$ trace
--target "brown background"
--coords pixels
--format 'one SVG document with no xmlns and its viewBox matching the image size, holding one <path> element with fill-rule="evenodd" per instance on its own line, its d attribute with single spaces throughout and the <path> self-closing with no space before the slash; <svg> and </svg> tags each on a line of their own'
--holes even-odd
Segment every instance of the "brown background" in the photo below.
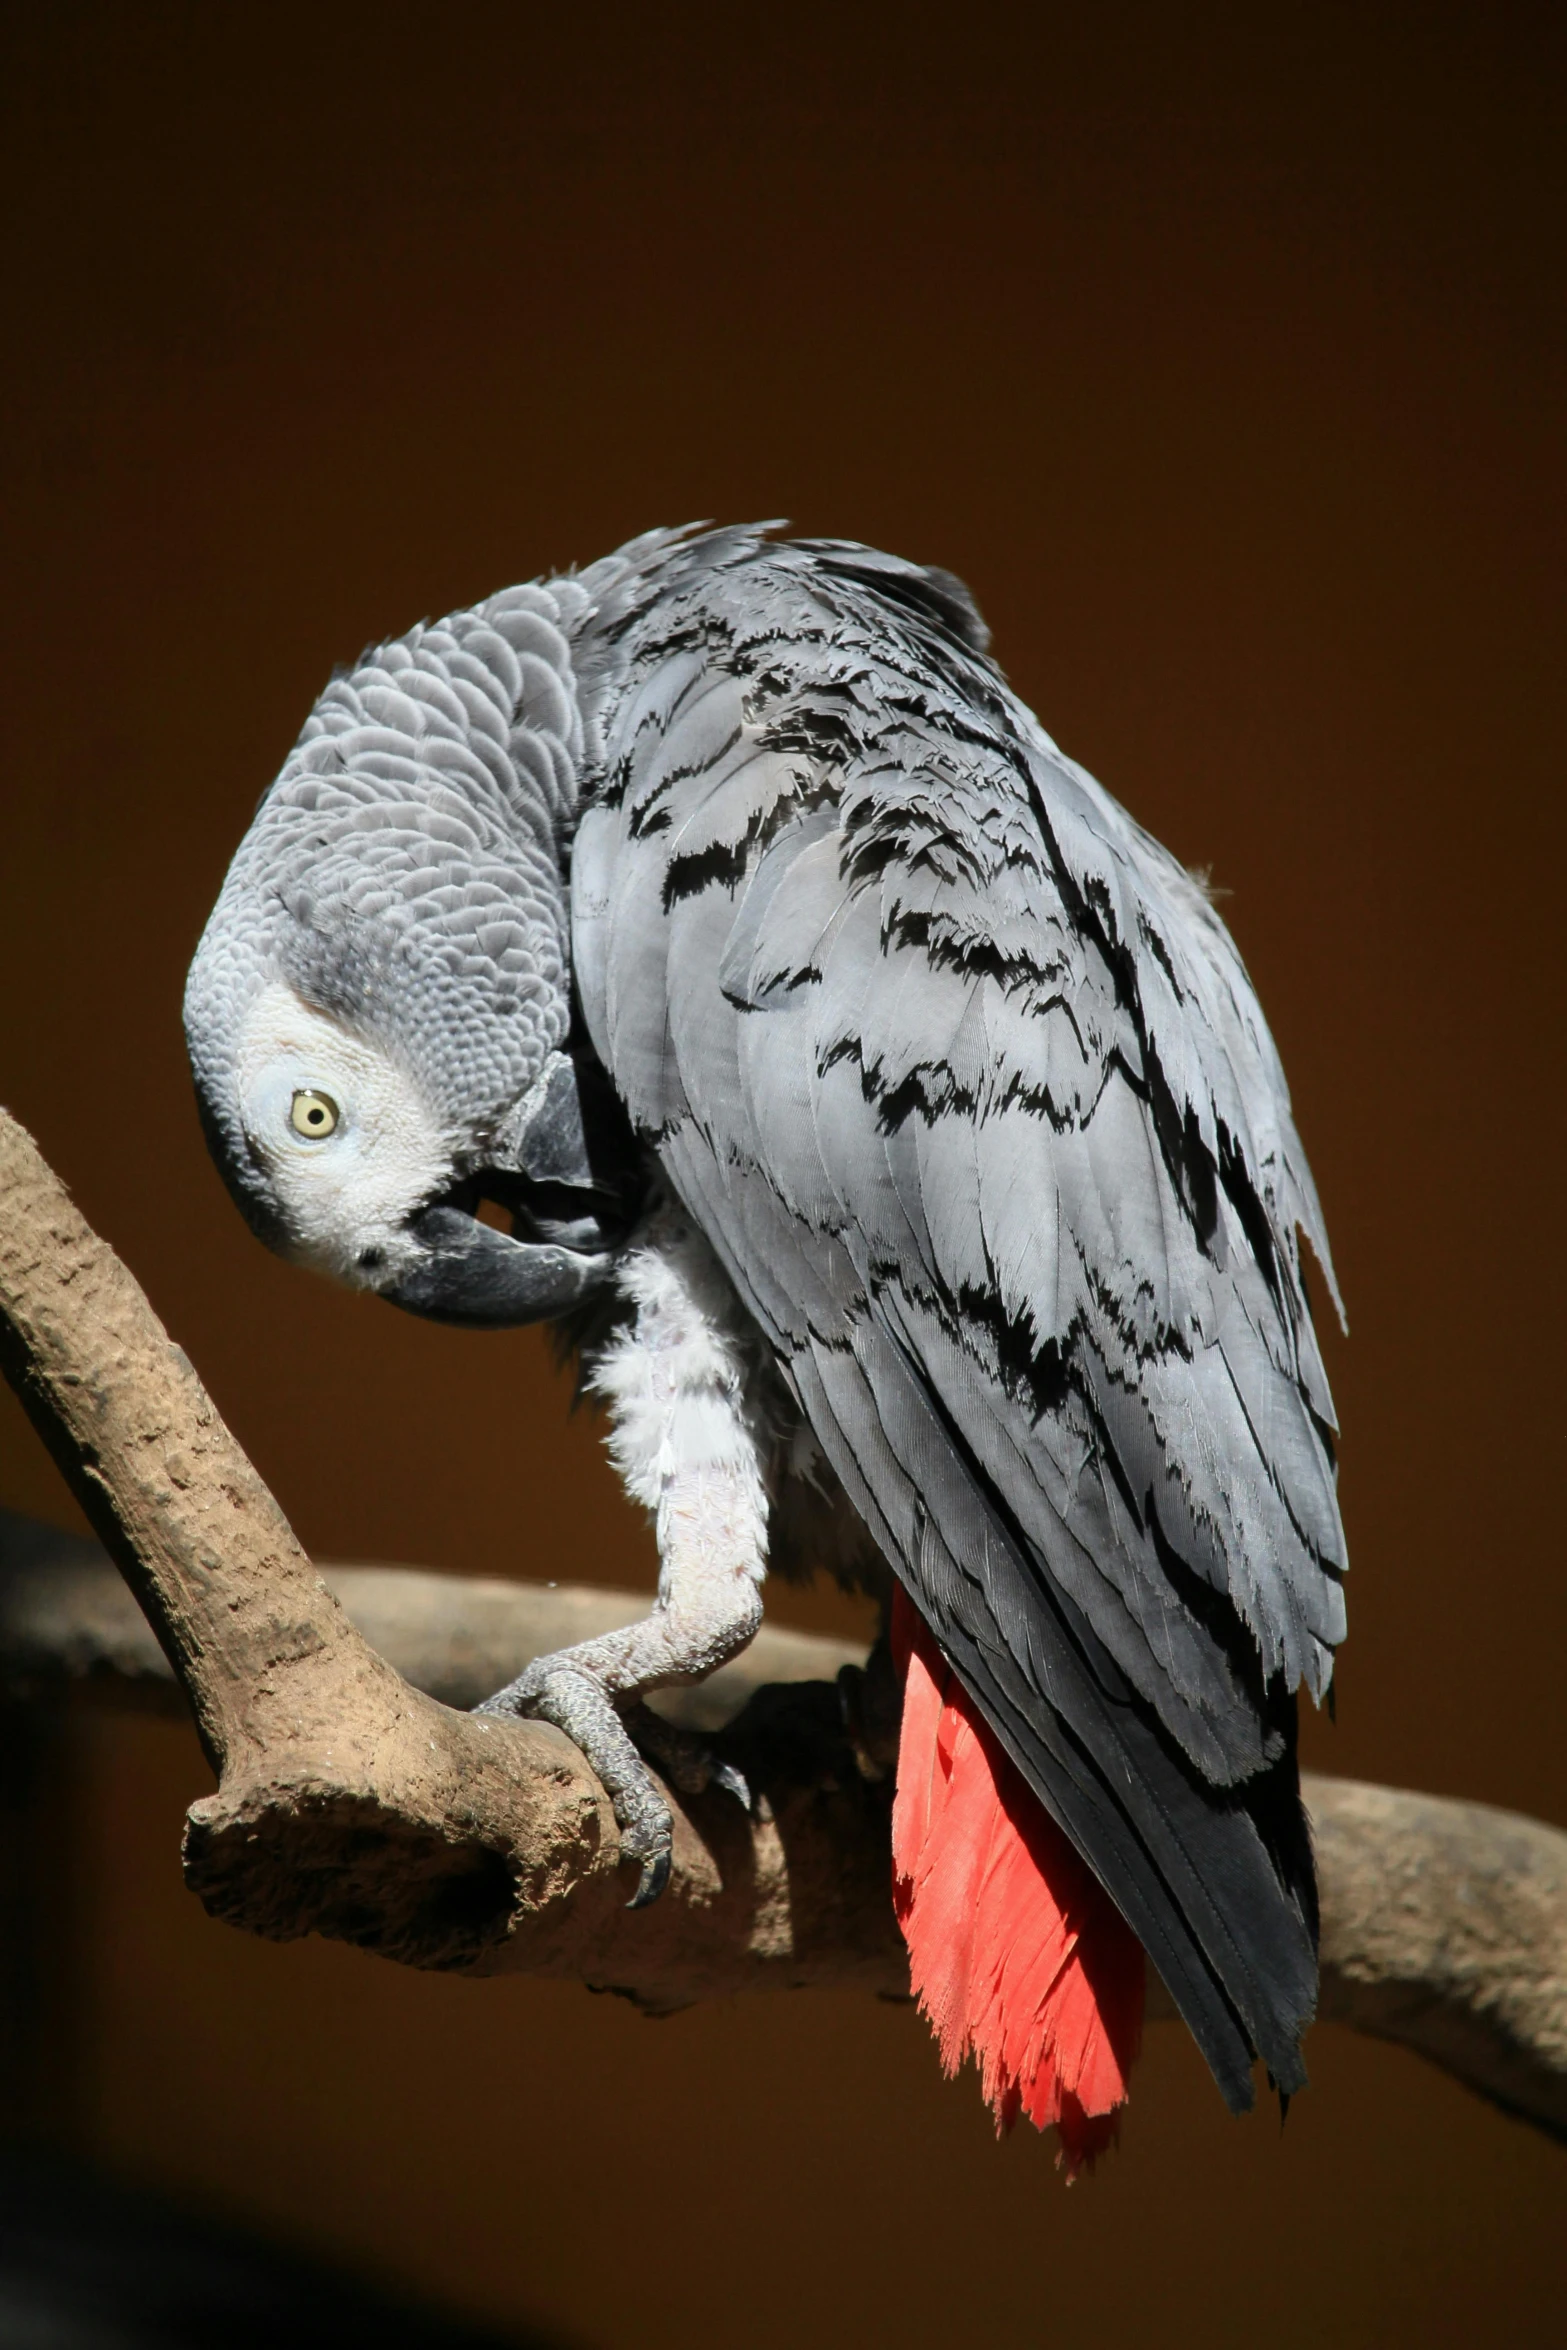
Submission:
<svg viewBox="0 0 1567 2350">
<path fill-rule="evenodd" d="M 1308 1726 L 1313 1763 L 1567 1818 L 1561 1506 L 1560 230 L 1561 58 L 1544 9 L 1047 10 L 1022 31 L 988 7 L 777 11 L 70 7 L 56 2 L 9 36 L 3 836 L 0 863 L 0 1088 L 137 1271 L 317 1552 L 620 1582 L 651 1577 L 651 1552 L 532 1336 L 445 1334 L 310 1284 L 253 1245 L 203 1159 L 177 1029 L 181 974 L 230 851 L 333 662 L 373 638 L 666 520 L 775 514 L 953 566 L 973 583 L 1012 674 L 1060 738 L 1187 860 L 1211 865 L 1281 1044 L 1326 1205 L 1355 1336 L 1331 1339 L 1354 1570 L 1338 1729 Z M 253 1945 L 205 1920 L 178 1884 L 177 1822 L 203 1777 L 193 1739 L 170 1726 L 82 1727 L 77 1852 L 47 2119 L 73 2146 L 493 2315 L 529 2315 L 591 2345 L 1117 2341 L 1401 2344 L 1559 2339 L 1564 2156 L 1402 2056 L 1322 2030 L 1291 2122 L 1229 2123 L 1182 2035 L 1154 2032 L 1119 2156 L 1068 2195 L 1037 2140 L 994 2147 L 971 2080 L 947 2087 L 911 2014 L 820 1996 L 651 2023 L 571 1988 L 419 1980 L 337 1948 Z M 0 1416 L 0 1500 L 64 1518 L 63 1492 L 7 1398 Z M 833 1602 L 781 1596 L 779 1616 L 834 1622 Z"/>
</svg>

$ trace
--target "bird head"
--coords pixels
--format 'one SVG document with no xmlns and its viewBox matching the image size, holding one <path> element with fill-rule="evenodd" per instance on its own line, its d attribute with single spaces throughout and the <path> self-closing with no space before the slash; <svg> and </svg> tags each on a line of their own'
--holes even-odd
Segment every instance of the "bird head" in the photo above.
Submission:
<svg viewBox="0 0 1567 2350">
<path fill-rule="evenodd" d="M 464 736 L 433 737 L 412 687 L 453 694 L 441 681 L 463 656 L 454 622 L 368 656 L 355 674 L 333 682 L 241 843 L 191 966 L 185 997 L 186 1033 L 204 1128 L 217 1165 L 253 1230 L 280 1253 L 430 1318 L 499 1326 L 568 1312 L 607 1278 L 639 1190 L 636 1145 L 606 1078 L 572 1036 L 567 906 L 556 820 L 518 757 L 477 759 Z"/>
<path fill-rule="evenodd" d="M 607 1085 L 561 1050 L 544 1052 L 536 1076 L 513 1097 L 466 1116 L 396 1035 L 383 987 L 357 1019 L 312 999 L 284 969 L 262 968 L 234 1004 L 234 956 L 219 927 L 202 943 L 187 988 L 186 1023 L 203 1125 L 216 1163 L 253 1231 L 281 1255 L 428 1318 L 497 1327 L 570 1311 L 607 1278 L 632 1212 L 634 1151 Z M 417 969 L 402 973 L 410 992 L 417 992 Z"/>
<path fill-rule="evenodd" d="M 631 1220 L 636 1183 L 634 1146 L 605 1080 L 565 1051 L 545 1048 L 499 1098 L 441 1084 L 443 1055 L 421 1052 L 417 1005 L 438 1019 L 442 1005 L 473 1048 L 476 1010 L 406 954 L 360 952 L 359 967 L 376 975 L 354 987 L 351 1009 L 338 990 L 300 984 L 309 942 L 273 926 L 268 952 L 236 954 L 232 912 L 221 903 L 192 967 L 186 995 L 186 1025 L 202 1121 L 215 1160 L 250 1227 L 279 1254 L 429 1318 L 498 1327 L 568 1312 L 610 1275 L 615 1247 Z"/>
</svg>

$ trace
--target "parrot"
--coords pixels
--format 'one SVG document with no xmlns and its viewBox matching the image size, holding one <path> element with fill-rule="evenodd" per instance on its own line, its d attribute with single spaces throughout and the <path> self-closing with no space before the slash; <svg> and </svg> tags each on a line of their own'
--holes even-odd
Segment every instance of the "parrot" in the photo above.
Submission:
<svg viewBox="0 0 1567 2350">
<path fill-rule="evenodd" d="M 950 571 L 763 524 L 650 531 L 602 560 L 515 586 L 369 650 L 330 680 L 237 849 L 188 971 L 184 1027 L 206 1143 L 252 1231 L 281 1255 L 426 1318 L 478 1328 L 551 1323 L 607 1414 L 610 1456 L 657 1533 L 659 1586 L 644 1620 L 530 1662 L 485 1713 L 553 1723 L 577 1744 L 607 1794 L 644 1905 L 670 1874 L 672 1731 L 644 1701 L 735 1658 L 760 1626 L 766 1575 L 824 1572 L 881 1602 L 891 1706 L 891 1899 L 946 2070 L 972 2058 L 998 2124 L 1052 2126 L 1073 2169 L 1111 2143 L 1128 2098 L 1151 1963 L 1235 2112 L 1253 2105 L 1258 2062 L 1287 2107 L 1317 1995 L 1318 1896 L 1297 1764 L 1297 1696 L 1328 1702 L 1346 1614 L 1334 1412 L 1308 1294 L 1303 1239 L 1343 1320 L 1322 1214 L 1273 1038 L 1213 895 L 1054 742 L 1006 681 L 973 598 Z M 717 1752 L 682 1765 L 748 1801 L 745 1776 Z"/>
</svg>

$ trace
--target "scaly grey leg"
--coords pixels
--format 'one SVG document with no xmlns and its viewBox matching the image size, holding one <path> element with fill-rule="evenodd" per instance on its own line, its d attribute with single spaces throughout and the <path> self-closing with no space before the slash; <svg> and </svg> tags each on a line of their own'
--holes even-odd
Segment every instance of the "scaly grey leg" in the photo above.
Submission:
<svg viewBox="0 0 1567 2350">
<path fill-rule="evenodd" d="M 761 1625 L 768 1503 L 764 1480 L 767 1438 L 752 1400 L 756 1341 L 708 1247 L 674 1209 L 657 1212 L 618 1278 L 636 1313 L 593 1368 L 591 1384 L 609 1403 L 613 1424 L 609 1447 L 630 1493 L 654 1512 L 661 1564 L 657 1604 L 640 1623 L 534 1660 L 517 1680 L 485 1702 L 480 1712 L 549 1719 L 578 1744 L 611 1799 L 625 1853 L 643 1864 L 633 1907 L 655 1899 L 668 1880 L 671 1815 L 625 1724 L 630 1715 L 678 1783 L 696 1767 L 694 1743 L 661 1724 L 653 1731 L 640 1700 L 648 1690 L 701 1679 L 741 1651 Z M 745 1799 L 738 1773 L 711 1773 Z"/>
</svg>

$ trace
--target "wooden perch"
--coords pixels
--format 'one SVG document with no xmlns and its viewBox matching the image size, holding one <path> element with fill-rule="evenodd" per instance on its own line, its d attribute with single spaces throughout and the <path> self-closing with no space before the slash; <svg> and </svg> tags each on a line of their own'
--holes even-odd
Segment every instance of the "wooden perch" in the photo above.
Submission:
<svg viewBox="0 0 1567 2350">
<path fill-rule="evenodd" d="M 827 1984 L 906 1994 L 908 1969 L 888 1898 L 888 1792 L 845 1772 L 836 1785 L 799 1786 L 761 1755 L 754 1817 L 723 1794 L 677 1802 L 670 1890 L 653 1908 L 630 1913 L 610 1807 L 575 1747 L 551 1727 L 478 1718 L 454 1709 L 517 1671 L 528 1653 L 640 1606 L 626 1595 L 538 1589 L 372 1568 L 319 1574 L 126 1268 L 82 1219 L 24 1131 L 0 1112 L 0 1344 L 7 1373 L 135 1597 L 193 1711 L 219 1790 L 191 1807 L 185 1841 L 186 1879 L 216 1916 L 274 1938 L 319 1931 L 416 1966 L 576 1977 L 666 2009 L 725 1991 Z M 1323 2015 L 1416 2049 L 1510 2111 L 1567 2136 L 1567 1834 L 1488 1808 L 1314 1776 L 1307 1781 L 1323 1890 Z M 146 1643 L 108 1599 L 85 1548 L 49 1567 L 10 1523 L 10 1572 L 0 1585 L 0 1671 L 15 1685 L 104 1670 L 152 1689 L 161 1679 Z M 695 1699 L 696 1719 L 716 1720 L 760 1680 L 831 1674 L 847 1652 L 836 1644 L 765 1631 L 745 1660 Z"/>
</svg>

